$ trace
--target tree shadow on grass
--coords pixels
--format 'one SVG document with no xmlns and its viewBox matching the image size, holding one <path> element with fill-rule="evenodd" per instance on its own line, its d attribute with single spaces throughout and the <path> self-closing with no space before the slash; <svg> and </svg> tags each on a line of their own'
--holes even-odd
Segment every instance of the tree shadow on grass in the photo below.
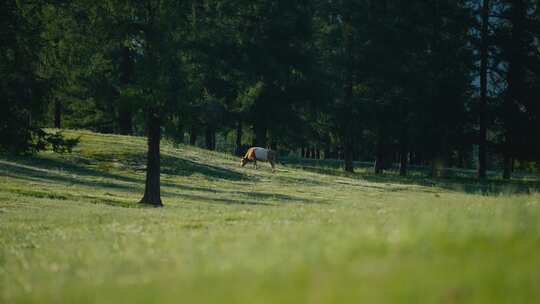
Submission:
<svg viewBox="0 0 540 304">
<path fill-rule="evenodd" d="M 469 193 L 486 195 L 503 194 L 527 194 L 540 191 L 540 181 L 513 180 L 509 181 L 488 179 L 484 181 L 469 177 L 459 176 L 455 176 L 443 178 L 431 178 L 419 172 L 412 172 L 409 176 L 403 177 L 398 175 L 394 172 L 378 175 L 366 172 L 358 173 L 351 173 L 336 169 L 324 167 L 297 166 L 303 170 L 324 175 L 344 177 L 363 180 L 374 183 L 383 183 L 407 185 L 435 188 L 440 188 L 448 190 Z M 407 190 L 406 188 L 386 187 L 382 186 L 377 188 L 384 189 L 389 192 Z M 370 187 L 363 184 L 362 187 Z M 425 190 L 429 192 L 433 192 L 433 190 Z"/>
<path fill-rule="evenodd" d="M 200 174 L 212 179 L 222 179 L 236 181 L 249 180 L 248 176 L 242 173 L 229 169 L 212 165 L 195 162 L 191 160 L 169 155 L 162 155 L 162 174 L 166 174 L 180 176 L 190 176 L 196 173 Z"/>
<path fill-rule="evenodd" d="M 115 164 L 121 165 L 122 169 L 129 171 L 146 171 L 146 159 L 144 154 L 137 153 L 115 154 L 104 154 L 100 153 L 87 158 L 70 155 L 63 159 L 54 159 L 37 155 L 29 157 L 7 156 L 0 159 L 0 171 L 3 171 L 14 176 L 43 179 L 54 179 L 60 182 L 80 184 L 84 184 L 89 181 L 79 182 L 76 179 L 70 178 L 66 175 L 75 175 L 83 177 L 108 179 L 128 183 L 144 184 L 145 179 L 112 173 L 105 169 L 101 170 L 92 168 L 95 164 L 105 167 L 114 163 Z M 181 176 L 190 176 L 198 173 L 210 178 L 232 180 L 248 180 L 248 176 L 244 174 L 228 169 L 207 164 L 200 163 L 174 156 L 168 155 L 161 155 L 161 174 L 165 174 Z M 98 186 L 113 187 L 117 183 L 99 182 L 92 181 Z"/>
<path fill-rule="evenodd" d="M 202 202 L 215 204 L 234 205 L 245 205 L 268 206 L 276 206 L 276 204 L 273 204 L 259 201 L 238 199 L 226 198 L 220 198 L 201 195 L 194 194 L 190 193 L 176 193 L 172 194 L 166 194 L 162 196 L 167 197 L 178 197 L 182 199 L 192 200 L 198 202 L 196 203 Z"/>
<path fill-rule="evenodd" d="M 3 157 L 2 163 L 9 163 L 23 167 L 25 166 L 29 168 L 46 172 L 56 171 L 59 172 L 67 172 L 83 176 L 106 178 L 109 178 L 126 182 L 140 182 L 140 179 L 122 175 L 111 173 L 107 171 L 92 168 L 93 165 L 97 164 L 96 160 L 70 155 L 62 159 L 56 159 L 36 155 L 28 157 L 20 156 Z"/>
<path fill-rule="evenodd" d="M 56 161 L 39 162 L 35 163 L 29 162 L 9 162 L 0 160 L 0 171 L 3 175 L 18 179 L 34 182 L 42 182 L 49 183 L 54 182 L 69 185 L 76 185 L 96 187 L 121 189 L 122 190 L 132 190 L 136 189 L 140 191 L 134 184 L 143 184 L 143 180 L 127 177 L 91 169 L 73 164 Z M 109 179 L 114 181 L 95 180 L 95 178 L 102 179 Z M 53 164 L 62 164 L 62 166 L 54 166 Z"/>
<path fill-rule="evenodd" d="M 178 184 L 166 183 L 164 187 L 169 187 L 177 189 L 181 189 L 183 191 L 206 192 L 218 195 L 236 195 L 246 197 L 255 200 L 260 201 L 271 200 L 275 201 L 277 200 L 284 203 L 291 203 L 314 204 L 324 204 L 328 203 L 322 200 L 315 199 L 311 199 L 295 196 L 285 194 L 264 192 L 251 191 L 226 190 L 207 187 L 203 187 L 190 185 Z M 186 192 L 181 192 L 177 195 L 182 195 Z M 214 198 L 208 197 L 209 200 Z"/>
<path fill-rule="evenodd" d="M 377 183 L 387 182 L 396 183 L 407 185 L 415 185 L 419 186 L 440 188 L 448 190 L 473 194 L 491 195 L 510 194 L 528 194 L 540 191 L 540 183 L 536 181 L 525 181 L 513 180 L 509 181 L 497 180 L 488 180 L 482 181 L 468 177 L 451 177 L 431 178 L 424 176 L 414 176 L 404 177 L 397 175 L 388 174 L 383 176 L 365 173 L 361 175 L 364 180 Z"/>
<path fill-rule="evenodd" d="M 143 192 L 144 180 L 143 175 L 132 177 L 107 171 L 107 165 L 114 164 L 120 166 L 120 170 L 136 171 L 145 165 L 145 156 L 134 152 L 129 154 L 98 154 L 87 158 L 76 155 L 69 155 L 64 158 L 51 158 L 38 155 L 30 157 L 3 157 L 0 161 L 0 174 L 31 182 L 52 183 L 82 186 L 128 192 Z M 162 187 L 215 193 L 223 196 L 232 195 L 240 198 L 207 197 L 191 193 L 175 193 L 161 190 L 164 196 L 180 195 L 190 199 L 195 199 L 225 204 L 262 205 L 273 205 L 268 202 L 299 203 L 307 204 L 324 203 L 323 201 L 277 193 L 244 191 L 240 190 L 227 190 L 162 182 Z M 201 163 L 175 156 L 167 155 L 162 155 L 162 174 L 177 176 L 190 176 L 194 174 L 200 174 L 211 179 L 222 179 L 232 181 L 252 181 L 254 177 L 229 169 L 213 165 Z M 129 202 L 113 198 L 109 199 L 101 196 L 75 197 L 69 197 L 75 199 L 80 199 L 94 203 L 102 203 L 113 206 L 134 207 Z M 293 178 L 295 182 L 318 183 L 312 179 L 304 181 Z M 275 176 L 281 181 L 282 176 Z M 40 193 L 32 195 L 45 195 Z"/>
<path fill-rule="evenodd" d="M 69 186 L 73 185 L 82 186 L 128 192 L 142 192 L 144 188 L 144 177 L 131 177 L 93 168 L 96 165 L 105 167 L 112 162 L 129 164 L 128 168 L 135 172 L 137 164 L 145 165 L 145 158 L 138 154 L 118 155 L 111 154 L 97 156 L 90 159 L 74 155 L 70 155 L 62 159 L 53 159 L 36 155 L 31 157 L 3 156 L 0 160 L 0 174 L 12 178 L 34 183 L 54 183 Z M 162 159 L 163 167 L 162 174 L 172 174 L 186 176 L 199 173 L 211 178 L 234 180 L 248 180 L 246 175 L 230 170 L 210 165 L 201 164 L 176 157 L 166 156 Z M 134 205 L 129 202 L 101 197 L 85 196 L 70 196 L 70 198 L 97 203 L 123 207 L 133 207 Z M 47 198 L 51 196 L 41 193 L 24 193 L 18 195 Z M 224 203 L 238 203 L 238 201 L 222 199 L 212 199 Z M 162 186 L 179 187 L 179 184 L 167 185 L 163 182 Z M 257 204 L 257 202 L 246 201 L 242 204 Z M 167 192 L 162 190 L 162 194 L 167 196 Z"/>
<path fill-rule="evenodd" d="M 194 174 L 200 174 L 210 179 L 222 179 L 236 181 L 249 180 L 248 176 L 242 173 L 229 169 L 209 164 L 197 162 L 174 155 L 162 153 L 160 157 L 161 174 L 164 174 L 178 176 L 190 176 Z M 137 171 L 145 171 L 146 163 L 146 157 L 144 153 L 102 154 L 91 156 L 103 162 L 119 162 L 124 168 Z"/>
<path fill-rule="evenodd" d="M 279 175 L 275 178 L 279 181 L 286 184 L 297 183 L 298 183 L 304 186 L 316 186 L 314 187 L 323 186 L 328 186 L 329 184 L 328 182 L 324 181 L 316 180 L 302 177 L 294 176 L 279 176 Z M 310 170 L 305 170 L 308 171 Z M 319 172 L 314 172 L 317 173 Z"/>
<path fill-rule="evenodd" d="M 254 199 L 261 200 L 279 200 L 280 202 L 291 203 L 314 204 L 326 204 L 327 202 L 321 200 L 311 199 L 304 198 L 300 197 L 277 193 L 257 192 L 244 192 L 236 191 L 231 193 L 249 197 Z"/>
</svg>

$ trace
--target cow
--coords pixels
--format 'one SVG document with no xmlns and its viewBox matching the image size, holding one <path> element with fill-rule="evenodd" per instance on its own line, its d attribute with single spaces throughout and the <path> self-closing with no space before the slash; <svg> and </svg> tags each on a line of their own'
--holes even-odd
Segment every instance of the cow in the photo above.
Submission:
<svg viewBox="0 0 540 304">
<path fill-rule="evenodd" d="M 269 163 L 272 168 L 273 172 L 275 169 L 275 163 L 277 159 L 277 153 L 274 151 L 269 149 L 258 147 L 250 147 L 244 156 L 241 160 L 241 166 L 243 167 L 249 162 L 253 162 L 256 169 L 257 167 L 257 160 L 270 162 Z"/>
</svg>

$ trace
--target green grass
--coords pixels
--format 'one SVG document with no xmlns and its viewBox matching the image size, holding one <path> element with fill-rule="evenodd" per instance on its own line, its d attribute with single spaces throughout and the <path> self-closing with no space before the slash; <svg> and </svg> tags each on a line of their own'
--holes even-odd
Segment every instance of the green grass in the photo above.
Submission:
<svg viewBox="0 0 540 304">
<path fill-rule="evenodd" d="M 81 136 L 81 144 L 70 154 L 41 153 L 33 157 L 0 157 L 0 303 L 381 303 L 538 303 L 540 298 L 540 195 L 536 192 L 537 182 L 525 181 L 508 184 L 498 181 L 481 184 L 467 179 L 433 180 L 420 176 L 401 178 L 394 175 L 379 177 L 362 170 L 354 175 L 321 166 L 280 166 L 274 175 L 268 166 L 239 168 L 236 157 L 186 146 L 176 148 L 164 143 L 162 150 L 162 196 L 165 208 L 142 208 L 137 205 L 144 189 L 145 138 L 97 134 L 84 131 L 65 131 L 68 136 Z"/>
</svg>

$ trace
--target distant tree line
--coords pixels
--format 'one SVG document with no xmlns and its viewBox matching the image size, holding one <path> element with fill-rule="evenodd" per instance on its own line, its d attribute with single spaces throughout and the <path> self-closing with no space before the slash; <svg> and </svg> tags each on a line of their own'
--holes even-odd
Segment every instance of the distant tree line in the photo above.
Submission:
<svg viewBox="0 0 540 304">
<path fill-rule="evenodd" d="M 530 0 L 408 0 L 290 0 L 286 1 L 254 0 L 164 0 L 130 1 L 125 0 L 21 1 L 7 0 L 0 3 L 0 95 L 3 101 L 0 116 L 0 150 L 13 153 L 35 152 L 46 147 L 51 135 L 43 131 L 43 127 L 84 128 L 102 132 L 124 134 L 146 134 L 148 138 L 148 159 L 146 189 L 142 202 L 161 205 L 159 189 L 159 144 L 162 137 L 194 145 L 200 137 L 207 149 L 216 149 L 216 133 L 234 144 L 236 153 L 241 153 L 247 144 L 300 153 L 302 157 L 343 159 L 344 170 L 354 172 L 354 160 L 375 160 L 375 173 L 382 173 L 391 163 L 399 163 L 400 175 L 406 175 L 409 164 L 431 166 L 433 176 L 442 176 L 446 167 L 464 167 L 477 164 L 478 178 L 486 178 L 486 169 L 502 169 L 504 179 L 509 179 L 515 166 L 540 165 L 540 3 Z"/>
</svg>

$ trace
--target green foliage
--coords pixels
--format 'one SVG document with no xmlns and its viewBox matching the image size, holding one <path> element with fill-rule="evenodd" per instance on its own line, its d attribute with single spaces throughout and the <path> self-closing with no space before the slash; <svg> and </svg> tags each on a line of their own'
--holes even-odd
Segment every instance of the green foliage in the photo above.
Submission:
<svg viewBox="0 0 540 304">
<path fill-rule="evenodd" d="M 98 1 L 76 0 L 68 3 L 9 1 L 2 4 L 2 36 L 5 41 L 2 51 L 2 93 L 8 111 L 1 113 L 4 147 L 13 143 L 12 149 L 31 151 L 30 143 L 40 127 L 49 126 L 61 116 L 61 127 L 88 129 L 104 133 L 143 134 L 146 129 L 144 118 L 150 110 L 160 116 L 166 137 L 182 142 L 186 131 L 209 139 L 219 134 L 246 134 L 257 144 L 293 150 L 306 146 L 343 151 L 357 160 L 392 156 L 391 162 L 414 154 L 416 164 L 449 163 L 459 158 L 462 163 L 472 163 L 473 145 L 477 143 L 478 110 L 476 95 L 479 1 L 307 1 L 214 0 L 196 1 Z M 533 1 L 492 0 L 493 15 L 490 19 L 490 96 L 486 114 L 489 119 L 489 151 L 499 155 L 491 156 L 492 164 L 500 164 L 500 154 L 508 150 L 514 159 L 536 161 L 540 147 L 535 139 L 540 110 L 536 102 L 539 90 L 538 9 Z M 518 5 L 523 18 L 510 18 Z M 245 130 L 235 130 L 240 124 Z M 505 143 L 509 135 L 513 142 Z"/>
<path fill-rule="evenodd" d="M 0 34 L 2 38 L 2 47 L 0 51 L 0 92 L 2 103 L 2 111 L 0 111 L 0 151 L 8 151 L 14 153 L 26 153 L 38 150 L 42 147 L 35 142 L 42 136 L 39 125 L 47 98 L 48 83 L 39 72 L 41 67 L 39 55 L 43 48 L 43 41 L 39 34 L 39 30 L 41 25 L 37 16 L 41 5 L 34 6 L 27 4 L 21 4 L 15 1 L 3 1 L 0 5 Z"/>
</svg>

